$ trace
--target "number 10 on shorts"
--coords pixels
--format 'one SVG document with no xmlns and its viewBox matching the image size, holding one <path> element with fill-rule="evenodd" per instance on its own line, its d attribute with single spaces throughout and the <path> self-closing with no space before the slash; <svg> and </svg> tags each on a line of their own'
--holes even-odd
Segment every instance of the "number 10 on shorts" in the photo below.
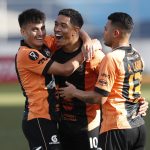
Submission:
<svg viewBox="0 0 150 150">
<path fill-rule="evenodd" d="M 97 148 L 98 144 L 98 138 L 96 137 L 91 137 L 89 138 L 90 144 L 90 148 L 92 149 L 93 148 Z"/>
</svg>

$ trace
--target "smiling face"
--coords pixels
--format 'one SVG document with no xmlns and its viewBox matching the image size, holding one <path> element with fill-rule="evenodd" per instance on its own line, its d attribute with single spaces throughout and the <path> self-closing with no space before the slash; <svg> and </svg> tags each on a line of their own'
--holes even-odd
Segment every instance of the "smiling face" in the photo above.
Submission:
<svg viewBox="0 0 150 150">
<path fill-rule="evenodd" d="M 46 32 L 45 25 L 42 21 L 41 23 L 28 23 L 28 24 L 23 26 L 21 29 L 21 33 L 24 38 L 25 43 L 26 43 L 31 47 L 36 49 L 40 49 L 43 44 L 44 39 L 46 35 Z"/>
<path fill-rule="evenodd" d="M 77 38 L 78 38 L 79 34 L 79 28 L 75 26 L 72 25 L 70 21 L 70 17 L 65 16 L 63 15 L 59 15 L 56 20 L 55 22 L 54 31 L 56 38 L 57 45 L 62 47 L 70 45 L 72 42 L 73 44 L 74 39 Z"/>
</svg>

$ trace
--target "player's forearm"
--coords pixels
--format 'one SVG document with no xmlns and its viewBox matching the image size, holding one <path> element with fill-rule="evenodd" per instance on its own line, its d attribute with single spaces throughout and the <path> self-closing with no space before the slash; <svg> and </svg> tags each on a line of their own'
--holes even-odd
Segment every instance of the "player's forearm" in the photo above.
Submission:
<svg viewBox="0 0 150 150">
<path fill-rule="evenodd" d="M 95 104 L 96 103 L 100 104 L 101 102 L 101 96 L 97 93 L 94 91 L 82 91 L 78 89 L 77 88 L 73 94 L 73 97 L 75 97 L 81 100 L 82 101 L 87 102 L 85 103 L 90 103 Z"/>
<path fill-rule="evenodd" d="M 68 76 L 70 75 L 83 63 L 84 59 L 82 52 L 80 53 L 75 57 L 63 64 L 59 63 L 55 61 L 53 61 L 49 68 L 47 73 L 50 74 L 59 75 Z"/>
<path fill-rule="evenodd" d="M 70 60 L 68 61 L 64 64 L 65 66 L 64 67 L 66 68 L 67 72 L 65 75 L 68 76 L 72 74 L 84 61 L 84 57 L 81 51 L 79 54 Z"/>
</svg>

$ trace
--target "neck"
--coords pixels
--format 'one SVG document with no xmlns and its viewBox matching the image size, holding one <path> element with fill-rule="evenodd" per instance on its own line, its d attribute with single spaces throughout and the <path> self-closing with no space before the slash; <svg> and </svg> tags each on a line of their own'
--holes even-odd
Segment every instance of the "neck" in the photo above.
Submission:
<svg viewBox="0 0 150 150">
<path fill-rule="evenodd" d="M 79 38 L 78 40 L 71 42 L 65 46 L 64 45 L 63 49 L 65 52 L 69 52 L 70 53 L 78 50 L 81 44 L 81 40 Z"/>
<path fill-rule="evenodd" d="M 112 49 L 115 49 L 119 47 L 129 46 L 130 45 L 128 40 L 123 40 L 125 41 L 120 41 L 115 43 L 112 45 Z"/>
<path fill-rule="evenodd" d="M 28 42 L 24 40 L 25 43 L 30 47 L 37 50 L 41 50 L 42 46 L 37 46 L 33 45 Z"/>
<path fill-rule="evenodd" d="M 122 36 L 115 39 L 114 38 L 114 43 L 112 45 L 112 49 L 116 49 L 118 47 L 122 47 L 127 46 L 125 47 L 129 46 L 130 34 L 124 34 L 126 35 L 122 35 Z"/>
</svg>

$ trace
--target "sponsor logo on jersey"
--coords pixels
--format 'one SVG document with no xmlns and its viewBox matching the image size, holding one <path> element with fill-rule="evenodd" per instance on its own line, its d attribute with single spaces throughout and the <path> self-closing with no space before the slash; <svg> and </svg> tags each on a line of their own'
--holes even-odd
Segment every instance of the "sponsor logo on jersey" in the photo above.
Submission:
<svg viewBox="0 0 150 150">
<path fill-rule="evenodd" d="M 106 80 L 104 80 L 100 79 L 99 82 L 100 85 L 103 86 L 107 86 L 108 84 Z"/>
<path fill-rule="evenodd" d="M 110 79 L 110 75 L 103 73 L 102 72 L 101 76 L 106 78 Z"/>
<path fill-rule="evenodd" d="M 37 52 L 33 51 L 32 50 L 29 54 L 29 58 L 34 61 L 38 59 L 39 58 L 39 54 Z"/>
<path fill-rule="evenodd" d="M 50 58 L 51 54 L 49 49 L 48 48 L 44 50 L 46 57 Z"/>
</svg>

